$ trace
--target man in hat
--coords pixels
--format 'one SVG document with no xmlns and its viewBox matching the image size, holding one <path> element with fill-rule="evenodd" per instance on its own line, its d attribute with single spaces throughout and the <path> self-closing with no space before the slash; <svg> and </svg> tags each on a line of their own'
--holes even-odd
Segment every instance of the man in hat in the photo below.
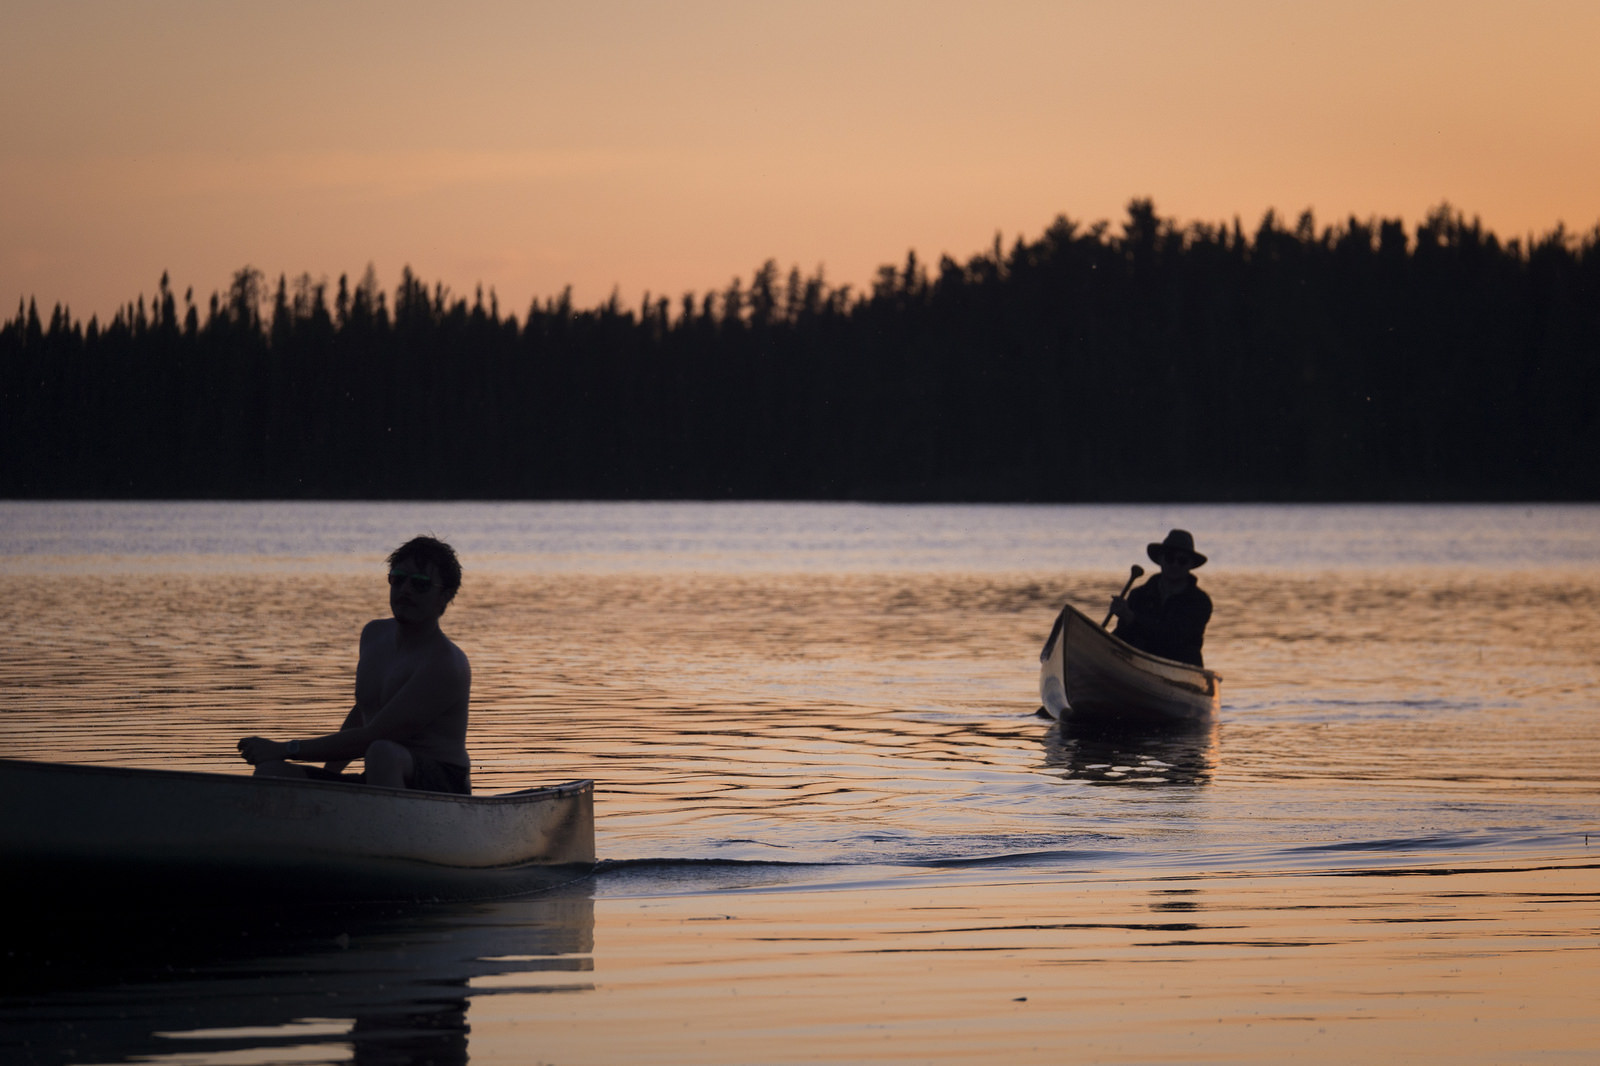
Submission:
<svg viewBox="0 0 1600 1066">
<path fill-rule="evenodd" d="M 1160 566 L 1160 571 L 1125 597 L 1112 598 L 1110 611 L 1119 620 L 1113 634 L 1139 649 L 1166 658 L 1203 667 L 1202 647 L 1204 632 L 1212 611 L 1212 603 L 1191 572 L 1206 562 L 1206 556 L 1195 551 L 1192 535 L 1187 530 L 1175 529 L 1169 532 L 1164 541 L 1147 545 L 1148 558 Z"/>
</svg>

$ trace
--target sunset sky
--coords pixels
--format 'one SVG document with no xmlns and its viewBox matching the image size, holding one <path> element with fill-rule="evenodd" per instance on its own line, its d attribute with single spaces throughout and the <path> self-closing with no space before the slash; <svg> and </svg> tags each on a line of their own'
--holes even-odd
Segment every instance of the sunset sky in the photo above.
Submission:
<svg viewBox="0 0 1600 1066">
<path fill-rule="evenodd" d="M 1335 3 L 1221 2 L 685 2 L 275 3 L 7 0 L 0 84 L 0 315 L 10 317 L 19 297 L 104 317 L 156 284 L 163 270 L 201 301 L 246 263 L 276 275 L 359 276 L 370 261 L 389 290 L 404 266 L 467 295 L 480 283 L 514 313 L 570 284 L 579 305 L 594 305 L 617 287 L 624 301 L 719 288 L 770 259 L 858 285 L 908 252 L 965 259 L 1003 238 L 1036 237 L 1055 216 L 1120 221 L 1129 198 L 1150 196 L 1165 217 L 1255 225 L 1268 207 L 1291 219 L 1311 207 L 1322 225 L 1354 216 L 1416 219 L 1444 199 L 1504 237 L 1595 227 L 1600 206 L 1600 2 L 1345 1 Z"/>
</svg>

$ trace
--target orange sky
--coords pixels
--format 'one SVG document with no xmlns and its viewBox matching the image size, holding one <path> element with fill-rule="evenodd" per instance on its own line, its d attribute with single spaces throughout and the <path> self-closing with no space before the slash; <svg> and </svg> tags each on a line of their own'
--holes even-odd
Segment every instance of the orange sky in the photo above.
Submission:
<svg viewBox="0 0 1600 1066">
<path fill-rule="evenodd" d="M 515 312 L 571 283 L 579 305 L 592 305 L 619 285 L 623 299 L 721 287 L 771 258 L 856 285 L 913 247 L 927 261 L 947 252 L 963 260 L 1003 235 L 1036 237 L 1055 215 L 1118 221 L 1130 197 L 1151 196 L 1164 216 L 1254 225 L 1268 207 L 1292 218 L 1310 206 L 1323 224 L 1351 215 L 1415 219 L 1443 199 L 1507 237 L 1600 223 L 1600 4 L 1592 0 L 1287 3 L 1265 0 L 1163 2 L 683 2 L 274 3 L 7 0 L 0 102 L 0 316 L 24 296 L 102 316 L 155 285 L 163 270 L 202 299 L 247 263 L 276 275 L 358 276 L 369 261 L 391 290 L 403 265 L 467 295 L 479 281 Z"/>
</svg>

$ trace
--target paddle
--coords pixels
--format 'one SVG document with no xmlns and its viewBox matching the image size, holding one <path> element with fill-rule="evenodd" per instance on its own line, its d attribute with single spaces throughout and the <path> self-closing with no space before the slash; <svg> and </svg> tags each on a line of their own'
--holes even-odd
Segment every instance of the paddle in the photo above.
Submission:
<svg viewBox="0 0 1600 1066">
<path fill-rule="evenodd" d="M 1126 597 L 1134 581 L 1145 574 L 1143 568 L 1135 563 L 1131 568 L 1129 578 L 1119 594 L 1118 598 Z M 1102 628 L 1107 628 L 1110 624 L 1115 613 L 1109 610 L 1102 624 Z"/>
</svg>

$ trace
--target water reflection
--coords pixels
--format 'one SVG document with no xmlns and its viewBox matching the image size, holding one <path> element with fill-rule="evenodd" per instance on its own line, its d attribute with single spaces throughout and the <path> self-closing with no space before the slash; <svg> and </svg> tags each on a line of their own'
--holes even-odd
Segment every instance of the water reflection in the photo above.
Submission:
<svg viewBox="0 0 1600 1066">
<path fill-rule="evenodd" d="M 1046 766 L 1064 768 L 1068 779 L 1099 785 L 1117 785 L 1133 787 L 1155 787 L 1171 785 L 1204 785 L 1210 781 L 1215 759 L 1216 724 L 1155 726 L 1093 725 L 1069 722 L 1054 722 L 1043 737 Z"/>
<path fill-rule="evenodd" d="M 535 897 L 482 903 L 381 908 L 298 910 L 266 914 L 235 908 L 151 915 L 108 912 L 94 918 L 48 921 L 29 931 L 9 915 L 0 985 L 0 1060 L 33 1063 L 159 1061 L 300 1062 L 398 1063 L 468 1063 L 469 1003 L 478 994 L 576 993 L 592 989 L 593 899 L 588 881 Z"/>
<path fill-rule="evenodd" d="M 1158 887 L 1152 889 L 1153 900 L 1149 905 L 1151 910 L 1159 912 L 1194 912 L 1202 909 L 1202 905 L 1197 898 L 1200 894 L 1200 888 L 1164 888 Z"/>
</svg>

